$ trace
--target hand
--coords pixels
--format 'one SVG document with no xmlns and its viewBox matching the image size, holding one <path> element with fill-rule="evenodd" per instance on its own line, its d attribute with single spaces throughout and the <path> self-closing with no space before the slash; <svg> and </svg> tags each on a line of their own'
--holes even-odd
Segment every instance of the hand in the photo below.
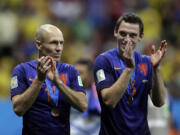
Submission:
<svg viewBox="0 0 180 135">
<path fill-rule="evenodd" d="M 50 65 L 51 59 L 50 61 L 49 56 L 45 56 L 47 57 L 43 56 L 37 60 L 37 68 L 36 66 L 37 72 L 37 76 L 40 81 L 44 81 L 46 78 L 47 73 L 50 68 L 51 68 L 51 63 Z"/>
<path fill-rule="evenodd" d="M 165 53 L 167 49 L 167 44 L 166 40 L 165 40 L 161 41 L 161 43 L 160 47 L 156 52 L 155 50 L 155 46 L 153 45 L 151 49 L 151 58 L 150 59 L 153 67 L 158 67 L 161 61 L 164 56 Z"/>
<path fill-rule="evenodd" d="M 54 83 L 56 83 L 59 78 L 59 76 L 58 72 L 56 68 L 56 63 L 51 56 L 50 58 L 49 56 L 51 67 L 50 69 L 49 69 L 47 74 L 50 80 Z"/>
<path fill-rule="evenodd" d="M 123 59 L 125 60 L 126 64 L 127 67 L 130 68 L 134 68 L 135 67 L 135 63 L 133 59 L 133 52 L 132 41 L 129 40 L 124 50 L 123 55 Z"/>
</svg>

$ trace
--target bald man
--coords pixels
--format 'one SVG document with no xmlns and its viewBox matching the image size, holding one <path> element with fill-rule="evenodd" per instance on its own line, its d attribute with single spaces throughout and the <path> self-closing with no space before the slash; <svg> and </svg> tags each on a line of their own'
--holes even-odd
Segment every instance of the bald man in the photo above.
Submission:
<svg viewBox="0 0 180 135">
<path fill-rule="evenodd" d="M 60 29 L 53 25 L 49 24 L 46 24 L 39 27 L 36 33 L 36 46 L 38 50 L 39 59 L 17 65 L 14 69 L 12 73 L 11 84 L 11 97 L 13 105 L 14 112 L 19 116 L 23 116 L 23 126 L 22 135 L 69 135 L 70 133 L 69 115 L 71 106 L 80 111 L 80 112 L 84 112 L 87 107 L 87 103 L 86 98 L 81 79 L 77 71 L 72 65 L 61 63 L 60 60 L 63 49 L 64 40 L 63 35 Z"/>
</svg>

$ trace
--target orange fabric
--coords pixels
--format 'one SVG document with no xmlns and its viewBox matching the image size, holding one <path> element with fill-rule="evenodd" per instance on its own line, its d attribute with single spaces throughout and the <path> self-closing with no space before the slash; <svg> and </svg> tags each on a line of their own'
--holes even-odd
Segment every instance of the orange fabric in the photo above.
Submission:
<svg viewBox="0 0 180 135">
<path fill-rule="evenodd" d="M 139 64 L 138 66 L 141 72 L 144 73 L 145 76 L 147 73 L 147 64 Z"/>
<path fill-rule="evenodd" d="M 48 98 L 48 102 L 50 102 L 50 96 L 47 86 L 45 89 L 46 93 L 47 91 Z"/>
<path fill-rule="evenodd" d="M 180 132 L 176 131 L 176 129 L 174 128 L 170 128 L 169 133 L 169 135 L 180 135 Z"/>
<path fill-rule="evenodd" d="M 65 84 L 66 84 L 67 80 L 67 74 L 60 74 L 60 76 L 59 76 L 61 81 Z"/>
</svg>

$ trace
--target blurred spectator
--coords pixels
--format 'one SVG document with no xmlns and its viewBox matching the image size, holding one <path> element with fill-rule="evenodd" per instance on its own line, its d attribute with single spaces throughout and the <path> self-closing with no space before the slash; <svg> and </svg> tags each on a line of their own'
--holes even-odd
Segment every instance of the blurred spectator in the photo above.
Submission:
<svg viewBox="0 0 180 135">
<path fill-rule="evenodd" d="M 98 27 L 107 26 L 107 23 L 108 25 L 110 20 L 108 12 L 108 6 L 109 6 L 107 2 L 107 0 L 87 0 L 86 5 L 86 13 L 88 21 L 90 21 L 90 23 L 92 23 L 96 28 Z"/>
<path fill-rule="evenodd" d="M 17 14 L 16 14 L 11 11 L 8 10 L 0 12 L 0 36 L 1 34 L 0 39 L 0 48 L 5 47 L 12 47 L 12 46 L 17 39 L 18 31 L 18 18 Z"/>
<path fill-rule="evenodd" d="M 86 95 L 88 103 L 88 108 L 86 112 L 82 113 L 79 112 L 72 108 L 71 111 L 70 119 L 71 127 L 71 135 L 98 135 L 100 126 L 100 114 L 101 110 L 97 94 L 95 86 L 93 79 L 93 75 L 92 71 L 93 65 L 90 59 L 80 59 L 76 61 L 75 66 L 79 72 L 80 75 L 82 79 L 84 89 L 86 90 Z"/>
<path fill-rule="evenodd" d="M 132 0 L 125 0 L 124 2 L 125 4 L 125 8 L 126 6 L 125 10 L 128 11 L 132 11 L 132 10 L 136 11 L 141 10 L 145 8 L 149 7 L 149 2 L 148 4 L 149 0 L 136 0 L 130 1 Z"/>
<path fill-rule="evenodd" d="M 84 8 L 83 1 L 84 0 L 60 0 L 62 1 L 56 0 L 52 0 L 51 2 L 50 0 L 49 7 L 48 5 L 50 11 L 54 17 L 55 17 L 57 21 L 62 21 L 68 23 L 69 23 L 78 18 L 82 15 L 84 11 L 83 6 Z"/>
<path fill-rule="evenodd" d="M 155 41 L 159 40 L 160 36 L 158 35 L 161 35 L 162 28 L 161 23 L 161 17 L 159 13 L 155 9 L 151 8 L 147 8 L 145 9 L 140 12 L 140 16 L 141 16 L 144 23 L 144 34 L 145 32 L 144 39 L 146 41 L 150 41 L 148 42 L 152 41 L 151 42 L 155 40 Z M 150 13 L 153 16 L 149 17 Z"/>
<path fill-rule="evenodd" d="M 168 107 L 168 101 L 166 98 L 166 101 L 164 105 L 162 106 L 164 107 L 158 108 L 153 106 L 152 102 L 149 97 L 148 100 L 148 124 L 152 135 L 168 135 L 169 128 L 168 119 L 169 114 Z"/>
<path fill-rule="evenodd" d="M 172 61 L 172 70 L 169 82 L 168 84 L 169 88 L 169 93 L 170 109 L 170 116 L 169 120 L 170 126 L 170 130 L 169 135 L 180 135 L 180 114 L 179 116 L 180 108 L 180 90 L 179 92 L 180 88 L 180 51 L 178 50 L 177 49 L 174 53 L 174 57 Z"/>
<path fill-rule="evenodd" d="M 10 85 L 8 84 L 10 84 L 11 74 L 12 67 L 14 66 L 13 63 L 13 59 L 10 57 L 7 56 L 5 57 L 0 58 L 0 84 L 1 88 L 0 93 L 0 98 L 7 97 L 5 98 L 9 97 L 10 94 L 9 89 L 10 89 Z"/>
<path fill-rule="evenodd" d="M 174 98 L 171 96 L 169 96 L 170 102 L 170 114 L 171 114 L 169 119 L 170 127 L 169 135 L 180 135 L 180 114 L 179 116 L 180 108 L 180 97 L 178 98 Z"/>
</svg>

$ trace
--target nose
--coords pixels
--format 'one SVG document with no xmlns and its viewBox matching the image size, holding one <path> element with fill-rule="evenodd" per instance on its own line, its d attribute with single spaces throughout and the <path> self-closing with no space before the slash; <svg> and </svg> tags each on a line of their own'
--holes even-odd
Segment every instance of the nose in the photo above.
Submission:
<svg viewBox="0 0 180 135">
<path fill-rule="evenodd" d="M 124 38 L 124 39 L 128 41 L 129 39 L 130 41 L 130 37 L 128 33 Z"/>
<path fill-rule="evenodd" d="M 63 47 L 63 44 L 62 46 L 59 42 L 56 47 L 56 51 L 62 51 Z"/>
<path fill-rule="evenodd" d="M 124 42 L 127 43 L 131 42 L 131 39 L 128 33 L 124 38 Z"/>
</svg>

